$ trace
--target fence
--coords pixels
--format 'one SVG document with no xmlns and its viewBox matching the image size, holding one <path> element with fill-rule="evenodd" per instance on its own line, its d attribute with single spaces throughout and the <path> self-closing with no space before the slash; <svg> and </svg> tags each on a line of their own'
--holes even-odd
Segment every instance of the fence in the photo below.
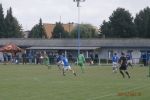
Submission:
<svg viewBox="0 0 150 100">
<path fill-rule="evenodd" d="M 20 57 L 16 57 L 14 58 L 10 57 L 6 59 L 5 57 L 4 60 L 0 60 L 1 63 L 6 62 L 20 64 L 20 63 L 27 64 L 42 64 L 42 59 L 38 58 L 33 58 L 35 57 L 30 58 L 28 57 L 24 58 Z M 90 65 L 90 64 L 93 65 L 100 65 L 105 64 L 110 65 L 112 64 L 112 60 L 110 59 L 108 59 L 96 58 L 92 60 L 91 58 L 86 58 L 86 63 Z M 133 58 L 132 60 L 132 64 L 135 65 L 139 65 L 139 64 L 144 66 L 148 66 L 146 65 L 150 64 L 150 59 L 137 58 Z M 49 60 L 50 64 L 56 64 L 57 62 L 57 58 L 55 57 L 49 57 Z M 68 58 L 69 62 L 73 64 L 76 64 L 77 60 L 77 58 L 75 57 L 72 57 Z"/>
</svg>

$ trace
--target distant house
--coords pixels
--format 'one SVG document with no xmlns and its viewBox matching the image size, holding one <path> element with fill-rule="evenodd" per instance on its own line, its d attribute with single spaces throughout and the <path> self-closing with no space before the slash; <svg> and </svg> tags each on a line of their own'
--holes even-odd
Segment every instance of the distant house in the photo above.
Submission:
<svg viewBox="0 0 150 100">
<path fill-rule="evenodd" d="M 52 33 L 54 28 L 56 24 L 44 23 L 43 26 L 45 30 L 47 39 L 50 39 L 52 37 Z M 64 30 L 70 33 L 73 29 L 74 29 L 75 25 L 74 23 L 68 23 L 66 24 L 62 24 L 64 28 Z"/>
<path fill-rule="evenodd" d="M 23 31 L 23 36 L 24 38 L 28 38 L 28 36 L 30 33 L 30 31 Z"/>
</svg>

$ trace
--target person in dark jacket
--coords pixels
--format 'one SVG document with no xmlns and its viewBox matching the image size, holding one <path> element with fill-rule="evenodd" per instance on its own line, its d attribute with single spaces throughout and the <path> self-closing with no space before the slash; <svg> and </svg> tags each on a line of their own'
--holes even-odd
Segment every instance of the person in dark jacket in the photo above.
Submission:
<svg viewBox="0 0 150 100">
<path fill-rule="evenodd" d="M 123 72 L 125 72 L 129 79 L 130 77 L 130 76 L 127 70 L 127 60 L 124 53 L 122 51 L 121 56 L 119 60 L 120 65 L 121 65 L 119 69 L 121 74 L 123 77 L 124 79 L 125 77 L 125 76 Z"/>
</svg>

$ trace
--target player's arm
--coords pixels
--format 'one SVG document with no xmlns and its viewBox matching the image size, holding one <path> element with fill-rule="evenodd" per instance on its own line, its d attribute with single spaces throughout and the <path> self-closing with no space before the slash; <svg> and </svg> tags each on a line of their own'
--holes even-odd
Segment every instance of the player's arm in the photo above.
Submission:
<svg viewBox="0 0 150 100">
<path fill-rule="evenodd" d="M 122 60 L 121 57 L 118 61 L 119 64 L 122 64 Z"/>
</svg>

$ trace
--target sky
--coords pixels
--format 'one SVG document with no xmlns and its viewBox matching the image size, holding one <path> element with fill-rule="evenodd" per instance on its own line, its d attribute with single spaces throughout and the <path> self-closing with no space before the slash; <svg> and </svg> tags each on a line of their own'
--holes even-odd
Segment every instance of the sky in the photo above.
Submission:
<svg viewBox="0 0 150 100">
<path fill-rule="evenodd" d="M 78 10 L 76 2 L 73 2 L 73 0 L 0 0 L 1 5 L 2 4 L 4 12 L 4 15 L 6 15 L 6 12 L 11 6 L 12 8 L 14 18 L 15 16 L 19 22 L 22 26 L 24 31 L 28 30 L 32 30 L 31 29 L 34 25 L 39 23 L 39 19 L 42 18 L 43 23 L 51 23 L 55 24 L 55 23 L 60 21 L 63 23 L 67 23 L 71 22 L 78 23 L 78 22 L 82 23 L 86 23 L 91 24 L 94 26 L 99 27 L 105 19 L 107 22 L 112 13 L 119 7 L 124 8 L 129 11 L 132 15 L 133 17 L 141 10 L 148 6 L 150 7 L 150 0 L 85 0 L 85 2 L 81 2 L 80 5 L 80 10 Z M 78 13 L 80 17 L 78 19 Z M 80 19 L 80 21 L 77 20 Z"/>
</svg>

